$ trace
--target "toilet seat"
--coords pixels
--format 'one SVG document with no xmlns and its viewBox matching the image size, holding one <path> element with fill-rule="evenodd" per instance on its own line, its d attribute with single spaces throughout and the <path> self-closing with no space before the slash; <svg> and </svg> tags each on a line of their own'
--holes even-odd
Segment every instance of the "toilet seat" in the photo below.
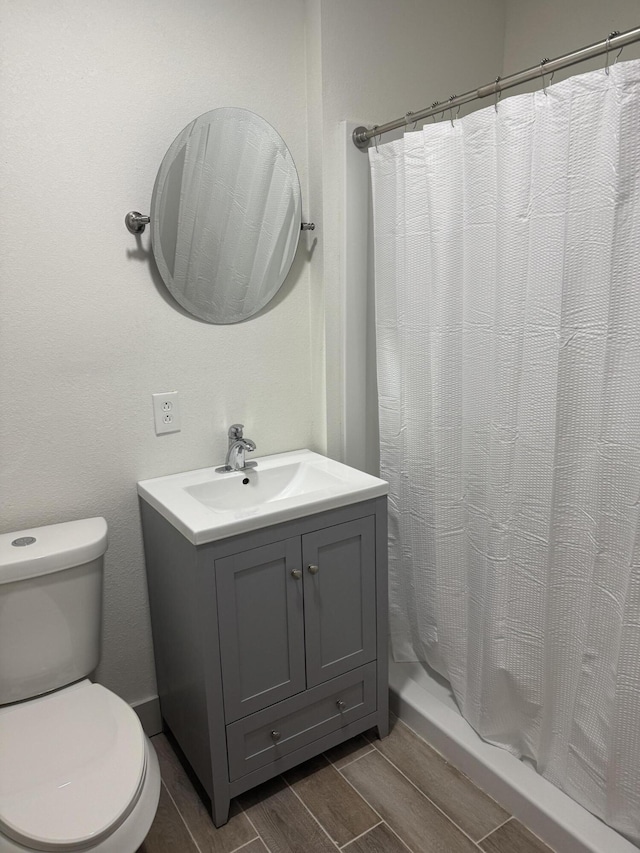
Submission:
<svg viewBox="0 0 640 853">
<path fill-rule="evenodd" d="M 94 846 L 115 831 L 135 806 L 145 781 L 147 751 L 143 732 L 135 712 L 121 699 L 100 685 L 85 681 L 40 698 L 0 708 L 0 833 L 32 850 L 53 851 L 72 851 Z"/>
</svg>

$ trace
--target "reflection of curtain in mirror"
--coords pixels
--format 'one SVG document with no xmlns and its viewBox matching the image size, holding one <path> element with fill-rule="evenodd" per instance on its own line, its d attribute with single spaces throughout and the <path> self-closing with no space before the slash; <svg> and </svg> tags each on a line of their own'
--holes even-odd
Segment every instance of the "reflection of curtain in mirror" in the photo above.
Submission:
<svg viewBox="0 0 640 853">
<path fill-rule="evenodd" d="M 218 188 L 214 186 L 213 170 L 209 164 L 216 154 L 221 157 L 219 149 L 219 124 L 199 126 L 194 122 L 194 128 L 186 140 L 186 148 L 179 219 L 174 284 L 193 304 L 206 305 L 211 304 L 211 295 L 199 272 L 204 264 L 213 269 L 221 241 L 218 215 L 224 216 L 230 200 L 220 193 L 213 204 L 214 191 Z"/>
<path fill-rule="evenodd" d="M 268 173 L 261 189 L 261 193 L 256 199 L 255 210 L 262 204 L 262 233 L 266 239 L 260 239 L 252 249 L 251 268 L 247 290 L 247 304 L 253 305 L 264 288 L 264 282 L 269 281 L 277 282 L 282 280 L 283 266 L 289 255 L 292 240 L 298 235 L 300 228 L 300 219 L 294 215 L 294 190 L 290 168 L 281 151 L 274 150 L 271 142 L 270 146 L 273 152 Z"/>
<path fill-rule="evenodd" d="M 167 266 L 169 274 L 173 279 L 175 274 L 177 242 L 179 233 L 179 219 L 181 203 L 182 184 L 186 151 L 184 144 L 176 154 L 167 173 L 159 209 L 156 214 L 158 220 L 160 241 L 162 256 Z"/>
<path fill-rule="evenodd" d="M 640 61 L 566 80 L 541 92 L 514 97 L 452 123 L 445 121 L 370 151 L 374 187 L 376 296 L 382 476 L 390 481 L 391 626 L 397 659 L 425 659 L 449 680 L 464 715 L 484 738 L 535 761 L 540 772 L 608 823 L 640 841 L 640 146 Z"/>
<path fill-rule="evenodd" d="M 251 306 L 264 299 L 265 282 L 273 280 L 270 276 L 274 268 L 279 274 L 286 256 L 282 254 L 291 246 L 292 227 L 299 230 L 299 221 L 282 223 L 286 213 L 291 211 L 294 188 L 289 164 L 284 157 L 284 144 L 276 145 L 273 136 L 265 134 L 263 126 L 254 127 L 252 113 L 245 116 L 226 118 L 199 129 L 187 139 L 183 179 L 182 199 L 196 200 L 193 205 L 182 204 L 180 210 L 174 281 L 190 300 L 228 315 L 241 315 Z M 283 233 L 272 234 L 274 221 Z M 216 282 L 215 289 L 210 286 L 212 275 Z"/>
</svg>

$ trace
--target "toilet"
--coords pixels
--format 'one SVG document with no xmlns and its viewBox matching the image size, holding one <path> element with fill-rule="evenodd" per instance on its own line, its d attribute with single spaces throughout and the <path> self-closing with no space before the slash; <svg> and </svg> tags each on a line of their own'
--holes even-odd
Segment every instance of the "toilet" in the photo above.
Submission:
<svg viewBox="0 0 640 853">
<path fill-rule="evenodd" d="M 0 853 L 28 853 L 32 851 L 95 851 L 101 853 L 135 853 L 147 834 L 156 812 L 160 790 L 160 774 L 156 754 L 132 708 L 112 692 L 88 679 L 100 659 L 103 560 L 107 544 L 107 524 L 104 518 L 92 518 L 0 535 Z"/>
</svg>

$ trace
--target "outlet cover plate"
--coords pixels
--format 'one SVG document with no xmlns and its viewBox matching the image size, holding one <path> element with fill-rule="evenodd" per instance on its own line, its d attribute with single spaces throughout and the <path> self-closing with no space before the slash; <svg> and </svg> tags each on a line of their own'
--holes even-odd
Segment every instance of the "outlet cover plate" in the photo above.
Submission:
<svg viewBox="0 0 640 853">
<path fill-rule="evenodd" d="M 155 429 L 157 435 L 177 432 L 181 431 L 179 403 L 177 391 L 172 391 L 152 394 Z"/>
</svg>

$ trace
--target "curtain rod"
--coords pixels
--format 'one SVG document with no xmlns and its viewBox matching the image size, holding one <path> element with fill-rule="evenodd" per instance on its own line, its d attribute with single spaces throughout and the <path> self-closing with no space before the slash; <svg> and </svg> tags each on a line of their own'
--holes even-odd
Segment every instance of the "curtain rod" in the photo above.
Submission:
<svg viewBox="0 0 640 853">
<path fill-rule="evenodd" d="M 502 91 L 595 57 L 607 54 L 607 68 L 609 51 L 621 50 L 624 46 L 640 41 L 640 27 L 622 33 L 616 32 L 612 33 L 604 40 L 552 60 L 544 59 L 538 65 L 503 78 L 498 77 L 494 82 L 458 96 L 452 96 L 445 102 L 436 102 L 429 107 L 417 112 L 410 112 L 400 118 L 379 126 L 368 129 L 362 126 L 355 129 L 352 136 L 354 144 L 361 149 L 366 149 L 370 139 L 404 126 L 422 121 L 429 117 L 472 101 L 492 95 L 499 96 Z"/>
</svg>

